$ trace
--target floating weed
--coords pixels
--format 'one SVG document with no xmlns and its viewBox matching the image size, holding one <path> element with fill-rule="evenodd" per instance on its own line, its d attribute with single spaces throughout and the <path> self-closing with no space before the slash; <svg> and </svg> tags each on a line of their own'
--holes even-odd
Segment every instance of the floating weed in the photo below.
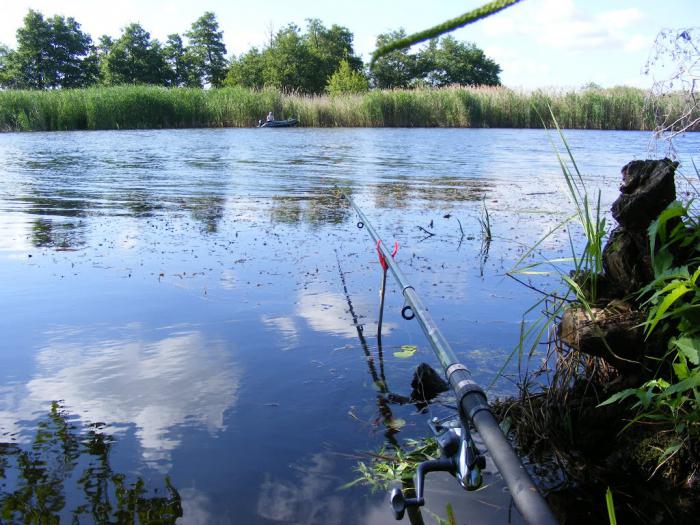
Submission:
<svg viewBox="0 0 700 525">
<path fill-rule="evenodd" d="M 405 441 L 404 449 L 397 447 L 382 447 L 378 453 L 368 453 L 369 461 L 360 461 L 354 469 L 359 475 L 356 479 L 342 486 L 343 489 L 359 484 L 369 486 L 372 491 L 387 490 L 396 482 L 400 482 L 405 485 L 411 484 L 418 464 L 425 460 L 437 459 L 440 455 L 440 450 L 436 440 L 432 437 L 418 440 L 410 439 Z"/>
<path fill-rule="evenodd" d="M 416 354 L 417 350 L 418 350 L 417 346 L 413 345 L 401 345 L 401 351 L 397 351 L 393 353 L 394 357 L 405 359 L 405 358 L 409 358 Z"/>
</svg>

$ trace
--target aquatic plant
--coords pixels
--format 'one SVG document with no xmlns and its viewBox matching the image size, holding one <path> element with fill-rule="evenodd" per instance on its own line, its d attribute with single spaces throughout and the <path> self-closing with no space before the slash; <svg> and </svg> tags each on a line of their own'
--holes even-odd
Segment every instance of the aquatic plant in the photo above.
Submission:
<svg viewBox="0 0 700 525">
<path fill-rule="evenodd" d="M 553 127 L 555 120 L 561 128 L 594 129 L 649 130 L 654 128 L 654 113 L 645 102 L 645 92 L 634 88 L 589 89 L 572 91 L 540 90 L 530 92 L 498 87 L 471 87 L 421 88 L 410 90 L 373 90 L 363 93 L 329 96 L 286 93 L 270 88 L 257 90 L 241 87 L 230 87 L 218 89 L 174 88 L 139 85 L 41 91 L 23 90 L 0 91 L 0 131 L 32 131 L 218 127 L 251 127 L 271 109 L 279 118 L 298 117 L 302 126 L 321 127 L 476 127 L 539 128 L 543 124 Z M 657 102 L 671 114 L 680 107 L 673 96 L 665 96 Z"/>
<path fill-rule="evenodd" d="M 356 479 L 346 484 L 341 488 L 348 488 L 357 484 L 368 485 L 372 491 L 387 490 L 394 484 L 399 482 L 405 485 L 412 485 L 415 472 L 418 464 L 427 460 L 440 458 L 440 450 L 436 440 L 432 438 L 418 439 L 407 439 L 404 444 L 404 448 L 391 446 L 384 446 L 376 453 L 368 453 L 369 461 L 359 461 L 354 469 L 359 475 Z"/>
</svg>

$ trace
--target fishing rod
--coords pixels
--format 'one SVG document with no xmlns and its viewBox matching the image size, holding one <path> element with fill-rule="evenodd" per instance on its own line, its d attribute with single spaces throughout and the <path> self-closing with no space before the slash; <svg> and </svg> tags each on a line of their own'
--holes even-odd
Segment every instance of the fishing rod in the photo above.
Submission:
<svg viewBox="0 0 700 525">
<path fill-rule="evenodd" d="M 527 523 L 541 525 L 556 525 L 557 521 L 520 460 L 504 435 L 489 406 L 484 391 L 473 381 L 467 368 L 459 362 L 451 347 L 435 323 L 413 287 L 408 281 L 366 216 L 349 195 L 340 192 L 340 197 L 348 201 L 359 217 L 358 228 L 367 230 L 377 246 L 377 250 L 401 288 L 405 303 L 401 312 L 403 318 L 407 320 L 416 319 L 442 366 L 445 376 L 457 399 L 458 420 L 432 420 L 430 426 L 443 453 L 443 458 L 423 462 L 417 468 L 415 498 L 406 498 L 398 487 L 392 490 L 390 500 L 396 519 L 402 519 L 406 508 L 424 506 L 423 492 L 426 473 L 437 471 L 447 471 L 456 477 L 462 487 L 468 490 L 476 490 L 481 484 L 481 471 L 485 466 L 484 457 L 478 452 L 469 432 L 470 424 L 477 430 L 509 490 L 516 507 Z"/>
</svg>

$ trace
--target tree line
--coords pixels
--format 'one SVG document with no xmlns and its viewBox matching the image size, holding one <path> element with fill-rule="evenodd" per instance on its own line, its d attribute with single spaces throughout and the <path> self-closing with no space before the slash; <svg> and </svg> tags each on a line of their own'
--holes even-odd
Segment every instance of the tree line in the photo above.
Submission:
<svg viewBox="0 0 700 525">
<path fill-rule="evenodd" d="M 137 22 L 124 27 L 117 39 L 103 34 L 96 43 L 73 17 L 47 16 L 30 9 L 17 33 L 16 50 L 0 45 L 0 87 L 7 89 L 50 89 L 86 87 L 96 85 L 149 84 L 171 87 L 242 86 L 253 88 L 274 87 L 282 90 L 313 94 L 361 92 L 373 87 L 381 89 L 422 86 L 469 85 L 498 85 L 501 68 L 473 43 L 459 41 L 450 36 L 432 40 L 417 53 L 399 50 L 380 58 L 370 70 L 355 52 L 353 45 L 354 35 L 348 28 L 334 24 L 327 28 L 319 19 L 309 19 L 304 29 L 291 24 L 270 35 L 269 42 L 261 48 L 254 47 L 239 56 L 228 58 L 222 32 L 214 12 L 204 12 L 183 35 L 170 33 L 164 43 L 154 38 Z M 405 35 L 402 29 L 377 36 L 377 47 Z"/>
</svg>

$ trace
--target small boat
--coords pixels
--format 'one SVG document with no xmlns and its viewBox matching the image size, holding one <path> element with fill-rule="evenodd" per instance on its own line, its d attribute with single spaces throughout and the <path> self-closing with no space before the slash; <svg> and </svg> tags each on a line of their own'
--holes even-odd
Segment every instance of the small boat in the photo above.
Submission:
<svg viewBox="0 0 700 525">
<path fill-rule="evenodd" d="M 297 125 L 298 119 L 290 118 L 286 120 L 280 120 L 264 121 L 266 122 L 259 121 L 258 127 L 292 127 Z"/>
</svg>

